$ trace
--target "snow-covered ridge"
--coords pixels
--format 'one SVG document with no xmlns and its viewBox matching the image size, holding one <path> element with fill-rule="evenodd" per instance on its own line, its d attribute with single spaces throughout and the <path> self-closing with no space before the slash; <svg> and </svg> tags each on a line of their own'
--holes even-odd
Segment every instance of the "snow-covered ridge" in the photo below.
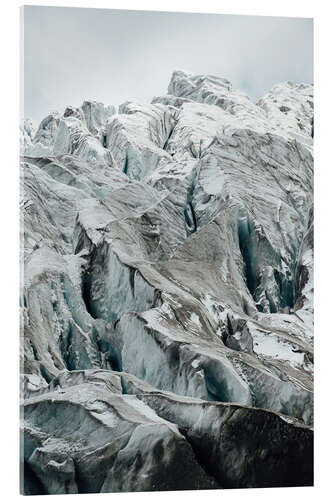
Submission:
<svg viewBox="0 0 333 500">
<path fill-rule="evenodd" d="M 25 491 L 29 493 L 59 493 L 128 491 L 159 489 L 310 485 L 312 481 L 313 354 L 313 85 L 279 83 L 255 104 L 225 78 L 174 71 L 166 95 L 153 98 L 151 105 L 125 102 L 118 108 L 87 100 L 79 107 L 68 106 L 63 113 L 50 113 L 37 128 L 27 119 L 21 125 L 24 263 L 22 299 L 22 370 L 25 412 Z M 182 460 L 182 479 L 176 475 Z"/>
</svg>

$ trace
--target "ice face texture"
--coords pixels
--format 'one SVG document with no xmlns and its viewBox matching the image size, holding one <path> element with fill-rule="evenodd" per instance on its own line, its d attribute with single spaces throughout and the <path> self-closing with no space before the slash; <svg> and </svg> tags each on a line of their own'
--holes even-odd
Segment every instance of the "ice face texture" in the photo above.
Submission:
<svg viewBox="0 0 333 500">
<path fill-rule="evenodd" d="M 50 113 L 37 128 L 27 119 L 21 125 L 24 264 L 22 299 L 22 407 L 22 462 L 24 474 L 23 493 L 75 493 L 311 485 L 313 480 L 313 322 L 313 157 L 312 153 L 313 85 L 280 83 L 255 104 L 244 94 L 233 89 L 228 79 L 174 71 L 166 95 L 153 98 L 151 105 L 126 102 L 118 108 L 86 100 L 80 108 L 68 106 L 64 113 Z"/>
</svg>

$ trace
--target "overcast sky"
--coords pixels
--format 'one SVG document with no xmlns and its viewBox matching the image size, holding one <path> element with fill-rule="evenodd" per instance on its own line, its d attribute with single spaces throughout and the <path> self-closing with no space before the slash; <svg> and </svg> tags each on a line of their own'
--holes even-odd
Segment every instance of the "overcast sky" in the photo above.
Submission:
<svg viewBox="0 0 333 500">
<path fill-rule="evenodd" d="M 153 96 L 165 94 L 173 70 L 180 69 L 199 74 L 207 73 L 228 78 L 234 87 L 245 91 L 254 101 L 271 88 L 273 84 L 286 80 L 313 83 L 313 23 L 311 19 L 221 15 L 217 14 L 188 14 L 75 8 L 40 7 L 24 6 L 24 116 L 39 121 L 51 111 L 62 111 L 66 105 L 80 105 L 86 98 L 117 105 L 127 100 L 150 102 Z"/>
</svg>

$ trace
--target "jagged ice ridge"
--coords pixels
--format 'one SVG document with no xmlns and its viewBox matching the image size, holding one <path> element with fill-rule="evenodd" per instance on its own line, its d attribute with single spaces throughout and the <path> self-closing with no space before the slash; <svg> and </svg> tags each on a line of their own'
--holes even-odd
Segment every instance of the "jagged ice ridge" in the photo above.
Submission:
<svg viewBox="0 0 333 500">
<path fill-rule="evenodd" d="M 226 78 L 174 71 L 165 96 L 154 97 L 150 106 L 127 101 L 118 108 L 87 100 L 79 108 L 68 106 L 63 113 L 50 113 L 36 129 L 30 119 L 21 124 L 23 279 L 22 302 L 22 462 L 24 477 L 21 490 L 28 494 L 43 494 L 312 485 L 313 474 L 313 85 L 286 83 L 276 85 L 255 104 L 244 93 L 234 90 Z"/>
</svg>

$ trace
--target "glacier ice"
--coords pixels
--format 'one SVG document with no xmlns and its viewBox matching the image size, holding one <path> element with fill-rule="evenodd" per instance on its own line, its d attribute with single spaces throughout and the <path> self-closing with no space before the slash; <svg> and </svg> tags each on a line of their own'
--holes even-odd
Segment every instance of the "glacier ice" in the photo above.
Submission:
<svg viewBox="0 0 333 500">
<path fill-rule="evenodd" d="M 22 426 L 24 479 L 21 490 L 27 494 L 47 494 L 312 485 L 313 477 L 313 85 L 279 83 L 255 103 L 224 78 L 174 71 L 166 95 L 153 97 L 151 105 L 125 101 L 119 108 L 93 101 L 47 115 L 37 128 L 29 118 L 21 123 L 23 277 L 21 295 L 22 339 Z"/>
</svg>

